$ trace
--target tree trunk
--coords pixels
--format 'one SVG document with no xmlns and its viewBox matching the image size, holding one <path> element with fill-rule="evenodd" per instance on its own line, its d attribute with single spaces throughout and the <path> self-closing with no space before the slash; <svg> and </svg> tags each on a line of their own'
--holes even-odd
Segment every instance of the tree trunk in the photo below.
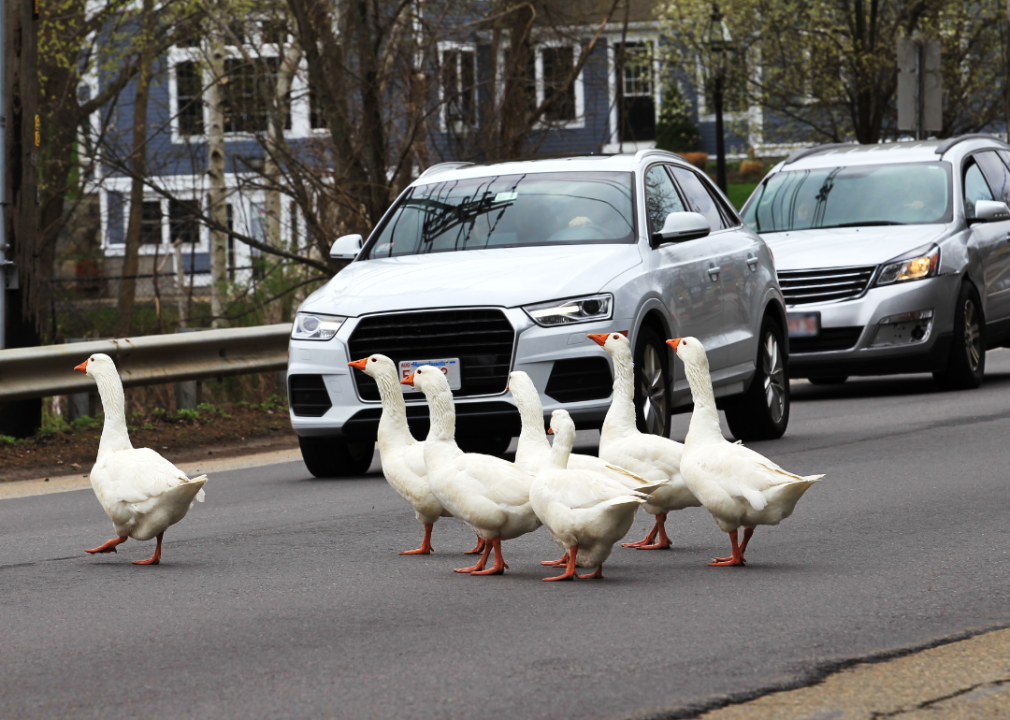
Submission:
<svg viewBox="0 0 1010 720">
<path fill-rule="evenodd" d="M 147 114 L 154 59 L 152 33 L 155 20 L 154 0 L 143 0 L 142 32 L 148 39 L 142 52 L 134 102 L 134 117 L 132 138 L 130 206 L 123 263 L 119 288 L 116 334 L 120 337 L 127 337 L 131 334 L 136 292 L 136 277 L 139 267 L 140 237 L 146 169 Z"/>
<path fill-rule="evenodd" d="M 505 160 L 517 158 L 522 154 L 526 140 L 528 125 L 527 119 L 531 102 L 527 95 L 527 87 L 532 79 L 527 77 L 527 63 L 532 49 L 530 33 L 534 18 L 533 6 L 525 2 L 521 7 L 514 8 L 510 15 L 509 44 L 504 64 L 504 89 L 501 109 L 500 132 L 497 147 L 491 149 L 488 160 Z M 534 98 L 532 104 L 536 104 Z"/>
<path fill-rule="evenodd" d="M 227 227 L 226 183 L 225 178 L 224 101 L 223 84 L 225 80 L 225 49 L 222 25 L 224 14 L 218 5 L 210 36 L 210 66 L 212 78 L 207 94 L 209 109 L 209 125 L 207 133 L 210 219 L 220 227 Z M 224 315 L 223 295 L 227 282 L 227 234 L 219 229 L 210 229 L 211 304 L 212 327 L 217 328 L 228 326 Z M 192 274 L 196 268 L 190 268 Z"/>
</svg>

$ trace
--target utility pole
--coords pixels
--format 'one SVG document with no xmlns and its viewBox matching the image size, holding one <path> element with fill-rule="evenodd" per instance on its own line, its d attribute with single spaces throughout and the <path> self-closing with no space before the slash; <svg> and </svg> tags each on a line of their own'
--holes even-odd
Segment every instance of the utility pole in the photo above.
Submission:
<svg viewBox="0 0 1010 720">
<path fill-rule="evenodd" d="M 38 148 L 40 144 L 39 99 L 37 62 L 37 6 L 34 0 L 3 0 L 3 105 L 2 110 L 3 144 L 3 262 L 15 261 L 21 273 L 28 267 L 37 242 L 39 227 L 38 182 Z M 25 297 L 29 278 L 20 277 L 6 264 L 0 274 L 0 286 L 4 287 L 2 334 L 3 346 L 11 348 L 35 346 L 41 341 Z M 33 434 L 41 425 L 41 399 L 34 399 L 0 404 L 0 434 L 23 437 Z"/>
<path fill-rule="evenodd" d="M 942 131 L 942 101 L 941 46 L 939 41 L 906 36 L 899 39 L 897 44 L 898 76 L 897 106 L 898 112 L 898 130 L 913 131 L 917 140 L 926 139 L 930 133 Z"/>
</svg>

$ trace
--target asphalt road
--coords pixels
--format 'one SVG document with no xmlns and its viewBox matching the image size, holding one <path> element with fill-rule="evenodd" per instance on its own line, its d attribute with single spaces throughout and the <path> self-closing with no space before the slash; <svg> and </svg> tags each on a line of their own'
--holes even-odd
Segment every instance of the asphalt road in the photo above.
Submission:
<svg viewBox="0 0 1010 720">
<path fill-rule="evenodd" d="M 503 544 L 511 570 L 497 578 L 453 574 L 474 538 L 459 522 L 443 519 L 434 530 L 435 556 L 397 556 L 420 542 L 420 527 L 375 469 L 360 480 L 318 481 L 299 462 L 217 474 L 207 484 L 207 500 L 167 534 L 162 566 L 137 568 L 128 561 L 149 556 L 154 544 L 129 541 L 118 555 L 88 557 L 82 551 L 112 537 L 112 527 L 90 490 L 0 501 L 0 716 L 7 718 L 603 718 L 669 714 L 808 680 L 840 660 L 932 643 L 940 637 L 1010 624 L 1010 350 L 990 352 L 987 382 L 980 391 L 940 393 L 926 376 L 858 380 L 833 388 L 794 384 L 793 417 L 785 439 L 753 446 L 798 474 L 827 473 L 779 528 L 757 530 L 744 568 L 709 568 L 706 561 L 729 550 L 726 538 L 701 508 L 671 515 L 672 551 L 614 550 L 604 580 L 546 584 L 539 561 L 559 555 L 545 531 Z M 652 517 L 639 516 L 632 539 L 644 534 Z M 689 418 L 677 416 L 673 436 L 682 438 Z"/>
</svg>

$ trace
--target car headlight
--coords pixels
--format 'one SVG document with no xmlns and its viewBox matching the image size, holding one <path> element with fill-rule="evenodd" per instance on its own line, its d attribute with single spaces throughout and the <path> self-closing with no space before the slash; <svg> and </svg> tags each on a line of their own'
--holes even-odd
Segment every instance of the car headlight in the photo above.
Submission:
<svg viewBox="0 0 1010 720">
<path fill-rule="evenodd" d="M 524 311 L 540 326 L 548 327 L 612 319 L 613 310 L 613 297 L 609 294 L 600 294 L 586 297 L 548 302 L 525 306 Z"/>
<path fill-rule="evenodd" d="M 916 249 L 885 264 L 877 278 L 876 285 L 884 285 L 928 278 L 936 275 L 938 270 L 940 249 L 936 244 L 929 244 Z"/>
<path fill-rule="evenodd" d="M 346 318 L 339 316 L 300 312 L 296 314 L 290 338 L 300 340 L 315 340 L 324 341 L 333 338 Z"/>
</svg>

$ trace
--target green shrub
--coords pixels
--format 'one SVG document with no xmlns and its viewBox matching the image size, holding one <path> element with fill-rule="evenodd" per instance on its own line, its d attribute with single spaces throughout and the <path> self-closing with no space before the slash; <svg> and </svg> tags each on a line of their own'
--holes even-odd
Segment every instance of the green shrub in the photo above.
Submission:
<svg viewBox="0 0 1010 720">
<path fill-rule="evenodd" d="M 656 130 L 656 148 L 679 153 L 691 152 L 697 149 L 702 141 L 701 135 L 691 118 L 690 107 L 684 99 L 675 83 L 671 83 L 664 90 L 664 95 Z"/>
<path fill-rule="evenodd" d="M 176 416 L 179 420 L 186 420 L 197 421 L 200 417 L 200 411 L 193 409 L 181 409 L 177 411 Z"/>
</svg>

